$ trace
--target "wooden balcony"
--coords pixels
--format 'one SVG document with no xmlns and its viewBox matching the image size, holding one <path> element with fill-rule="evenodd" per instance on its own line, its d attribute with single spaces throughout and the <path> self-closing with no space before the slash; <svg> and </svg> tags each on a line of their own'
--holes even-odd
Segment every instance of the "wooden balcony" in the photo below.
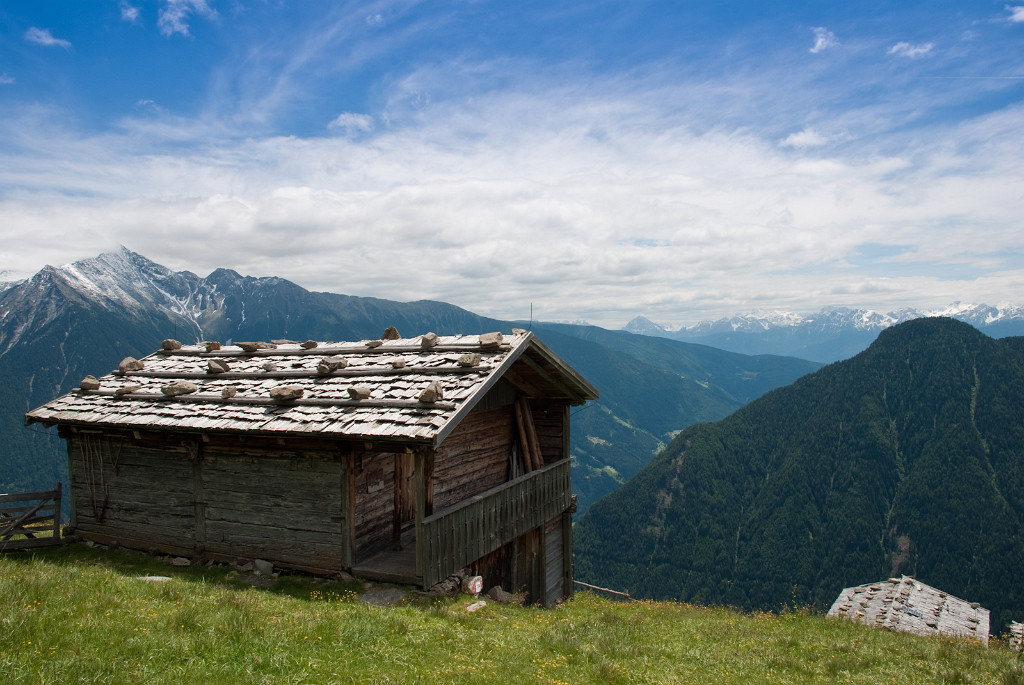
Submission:
<svg viewBox="0 0 1024 685">
<path fill-rule="evenodd" d="M 421 586 L 427 588 L 453 573 L 559 515 L 569 508 L 571 499 L 570 460 L 565 459 L 499 486 L 418 521 L 416 531 L 416 567 Z"/>
</svg>

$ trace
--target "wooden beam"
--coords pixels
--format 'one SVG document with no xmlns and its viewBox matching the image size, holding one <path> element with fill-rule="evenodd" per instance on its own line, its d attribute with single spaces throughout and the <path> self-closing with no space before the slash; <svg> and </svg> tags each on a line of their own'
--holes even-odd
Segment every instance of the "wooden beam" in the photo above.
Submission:
<svg viewBox="0 0 1024 685">
<path fill-rule="evenodd" d="M 504 374 L 503 378 L 512 384 L 524 394 L 528 396 L 536 397 L 543 396 L 542 391 L 535 386 L 524 379 L 517 373 L 515 369 L 510 369 Z"/>
<path fill-rule="evenodd" d="M 290 356 L 327 356 L 339 354 L 354 355 L 377 355 L 421 353 L 425 351 L 418 342 L 410 345 L 388 345 L 368 347 L 364 343 L 341 345 L 327 345 L 314 348 L 284 349 L 280 348 L 260 349 L 250 352 L 223 349 L 211 351 L 182 348 L 175 350 L 160 350 L 149 356 L 157 355 L 162 357 L 171 356 L 199 357 L 204 358 L 219 357 L 236 358 Z M 449 351 L 453 352 L 478 351 L 485 350 L 489 352 L 506 351 L 512 346 L 506 342 L 496 347 L 483 348 L 477 343 L 451 343 L 437 345 L 427 350 L 432 353 Z"/>
<path fill-rule="evenodd" d="M 236 396 L 224 399 L 219 393 L 196 393 L 173 396 L 150 392 L 136 392 L 115 396 L 114 391 L 105 390 L 89 391 L 79 390 L 77 394 L 113 397 L 119 400 L 144 400 L 170 404 L 177 403 L 207 403 L 223 405 L 277 406 L 281 407 L 300 406 L 357 407 L 386 408 L 453 409 L 457 406 L 451 402 L 422 403 L 416 400 L 366 400 L 310 398 L 279 402 L 268 397 L 248 397 Z"/>
<path fill-rule="evenodd" d="M 530 457 L 533 467 L 533 471 L 544 467 L 544 462 L 529 401 L 527 398 L 521 398 L 517 401 L 522 403 L 522 413 L 524 422 L 526 429 L 526 434 L 530 444 Z"/>
<path fill-rule="evenodd" d="M 533 466 L 530 443 L 527 433 L 525 419 L 523 413 L 522 404 L 518 398 L 514 404 L 514 408 L 520 443 L 520 450 L 522 454 L 525 471 L 529 473 L 533 471 Z"/>
<path fill-rule="evenodd" d="M 521 361 L 548 382 L 557 388 L 569 391 L 567 394 L 573 401 L 582 402 L 586 400 L 579 393 L 575 393 L 568 387 L 564 381 L 559 379 L 542 367 L 540 363 L 531 358 L 530 353 L 525 353 L 520 358 Z M 550 395 L 550 393 L 545 393 L 545 395 Z"/>
<path fill-rule="evenodd" d="M 203 371 L 151 371 L 113 372 L 113 376 L 148 378 L 194 378 L 198 379 L 213 378 L 224 380 L 290 378 L 310 378 L 321 379 L 335 377 L 364 377 L 422 375 L 456 375 L 487 374 L 493 369 L 489 366 L 466 367 L 454 365 L 431 367 L 413 367 L 368 369 L 360 367 L 348 367 L 323 374 L 308 370 L 254 371 L 229 371 L 213 374 Z"/>
</svg>

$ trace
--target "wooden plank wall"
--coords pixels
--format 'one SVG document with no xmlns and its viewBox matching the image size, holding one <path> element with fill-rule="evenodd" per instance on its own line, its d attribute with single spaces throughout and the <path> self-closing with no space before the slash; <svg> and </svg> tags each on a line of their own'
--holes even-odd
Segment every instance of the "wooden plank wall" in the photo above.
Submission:
<svg viewBox="0 0 1024 685">
<path fill-rule="evenodd" d="M 394 506 L 395 454 L 379 452 L 355 452 L 354 457 L 355 499 L 355 525 L 356 535 L 355 558 L 358 562 L 390 546 L 392 541 L 392 529 Z"/>
<path fill-rule="evenodd" d="M 162 446 L 158 448 L 139 444 L 121 437 L 82 433 L 69 437 L 70 495 L 75 502 L 76 530 L 89 538 L 103 543 L 115 542 L 133 548 L 189 555 L 193 553 L 196 536 L 193 496 L 193 470 L 186 447 Z"/>
<path fill-rule="evenodd" d="M 201 459 L 196 466 L 201 469 L 202 522 L 205 527 L 205 554 L 212 558 L 261 558 L 275 561 L 289 567 L 317 571 L 340 570 L 342 555 L 342 529 L 344 522 L 341 510 L 342 467 L 338 453 L 282 448 L 251 448 L 222 446 L 203 446 Z"/>
<path fill-rule="evenodd" d="M 146 550 L 186 556 L 198 555 L 219 560 L 265 558 L 286 567 L 312 571 L 336 571 L 341 569 L 344 520 L 341 508 L 343 471 L 340 453 L 324 450 L 297 450 L 276 446 L 252 447 L 237 443 L 208 445 L 196 439 L 178 438 L 178 443 L 157 440 L 140 442 L 126 435 L 79 434 L 69 437 L 70 491 L 76 515 L 76 530 L 88 539 Z"/>
<path fill-rule="evenodd" d="M 470 413 L 442 444 L 435 453 L 433 480 L 433 505 L 435 512 L 444 509 L 503 483 L 508 480 L 509 459 L 515 434 L 515 420 L 511 405 Z"/>
</svg>

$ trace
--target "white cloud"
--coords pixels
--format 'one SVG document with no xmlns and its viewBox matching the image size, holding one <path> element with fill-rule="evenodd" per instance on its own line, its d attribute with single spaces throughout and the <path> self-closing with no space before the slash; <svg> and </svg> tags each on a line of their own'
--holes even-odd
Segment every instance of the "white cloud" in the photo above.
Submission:
<svg viewBox="0 0 1024 685">
<path fill-rule="evenodd" d="M 1008 5 L 1004 7 L 1010 14 L 1008 21 L 1015 23 L 1020 23 L 1024 22 L 1024 6 L 1010 6 Z"/>
<path fill-rule="evenodd" d="M 378 13 L 366 16 L 366 24 L 373 26 L 383 26 L 384 22 L 382 14 Z"/>
<path fill-rule="evenodd" d="M 328 124 L 328 128 L 339 128 L 344 130 L 348 136 L 358 132 L 369 132 L 373 130 L 374 126 L 374 120 L 370 115 L 348 112 L 340 114 Z"/>
<path fill-rule="evenodd" d="M 186 36 L 190 35 L 188 20 L 193 14 L 210 18 L 217 16 L 215 11 L 208 4 L 207 0 L 166 0 L 166 6 L 158 12 L 158 25 L 161 32 L 166 36 L 170 36 L 176 33 Z"/>
<path fill-rule="evenodd" d="M 675 91 L 551 90 L 480 95 L 470 103 L 449 101 L 416 111 L 414 120 L 396 108 L 396 125 L 376 131 L 368 115 L 346 112 L 335 124 L 372 134 L 360 137 L 269 137 L 179 146 L 197 133 L 166 128 L 163 148 L 156 128 L 94 138 L 68 138 L 45 126 L 18 121 L 0 122 L 0 135 L 18 135 L 26 153 L 0 152 L 0 188 L 32 188 L 0 198 L 0 240 L 19 240 L 21 259 L 35 264 L 68 262 L 121 243 L 173 268 L 205 273 L 221 265 L 254 275 L 278 275 L 313 289 L 402 300 L 439 299 L 499 318 L 527 317 L 531 301 L 539 319 L 582 319 L 619 326 L 638 312 L 663 321 L 712 317 L 763 306 L 812 311 L 827 303 L 883 307 L 965 300 L 1004 300 L 1024 283 L 1024 268 L 992 255 L 1024 253 L 1020 159 L 1024 157 L 1024 107 L 950 127 L 901 148 L 899 157 L 859 149 L 806 157 L 746 130 L 693 130 L 665 103 L 700 96 L 699 89 L 681 86 Z M 863 244 L 896 241 L 911 248 L 897 273 L 872 273 L 848 265 Z M 953 279 L 937 266 L 986 264 L 985 274 Z M 813 128 L 791 135 L 793 149 L 826 137 Z"/>
<path fill-rule="evenodd" d="M 24 39 L 30 42 L 49 47 L 60 47 L 70 51 L 73 45 L 67 40 L 55 38 L 51 33 L 49 29 L 43 29 L 36 27 L 31 27 L 25 32 Z"/>
<path fill-rule="evenodd" d="M 930 53 L 934 47 L 934 43 L 913 44 L 901 41 L 893 45 L 886 53 L 890 55 L 897 55 L 907 57 L 912 59 L 922 57 Z"/>
<path fill-rule="evenodd" d="M 15 83 L 15 78 L 10 76 L 5 72 L 0 74 L 0 85 L 9 85 Z"/>
<path fill-rule="evenodd" d="M 779 143 L 785 147 L 803 148 L 820 147 L 830 142 L 830 138 L 812 128 L 806 128 L 801 131 L 793 133 L 788 136 Z"/>
<path fill-rule="evenodd" d="M 139 8 L 131 5 L 126 0 L 122 0 L 119 5 L 122 20 L 133 24 L 138 22 L 140 12 Z"/>
<path fill-rule="evenodd" d="M 813 30 L 815 38 L 814 45 L 810 48 L 810 52 L 816 54 L 834 46 L 838 45 L 838 41 L 833 33 L 824 27 L 815 27 Z"/>
</svg>

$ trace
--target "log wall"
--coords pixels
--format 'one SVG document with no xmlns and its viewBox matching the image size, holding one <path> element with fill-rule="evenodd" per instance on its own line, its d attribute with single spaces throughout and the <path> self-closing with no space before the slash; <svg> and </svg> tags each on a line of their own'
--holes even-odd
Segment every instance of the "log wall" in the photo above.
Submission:
<svg viewBox="0 0 1024 685">
<path fill-rule="evenodd" d="M 197 502 L 201 505 L 196 517 L 197 525 L 204 527 L 206 556 L 213 558 L 264 558 L 295 568 L 314 570 L 340 570 L 344 520 L 341 508 L 342 469 L 338 453 L 276 448 L 245 449 L 223 445 L 202 447 L 201 459 L 193 466 L 197 472 Z"/>
<path fill-rule="evenodd" d="M 80 434 L 69 436 L 70 491 L 76 514 L 76 530 L 88 539 L 151 551 L 229 561 L 241 558 L 265 558 L 286 567 L 319 572 L 341 570 L 345 517 L 341 506 L 343 469 L 339 452 L 327 450 L 298 450 L 275 446 L 250 447 L 238 442 L 209 445 L 190 438 L 140 442 L 125 434 Z"/>
<path fill-rule="evenodd" d="M 193 470 L 186 447 L 165 446 L 155 447 L 140 445 L 126 437 L 91 433 L 80 433 L 69 438 L 70 492 L 76 514 L 76 529 L 87 537 L 103 543 L 114 542 L 139 549 L 191 555 L 196 542 Z"/>
</svg>

